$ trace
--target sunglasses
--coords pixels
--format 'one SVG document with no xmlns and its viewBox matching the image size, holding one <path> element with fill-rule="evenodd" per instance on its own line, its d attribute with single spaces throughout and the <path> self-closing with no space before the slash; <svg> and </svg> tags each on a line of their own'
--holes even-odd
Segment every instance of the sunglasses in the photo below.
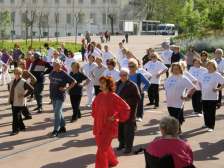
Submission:
<svg viewBox="0 0 224 168">
<path fill-rule="evenodd" d="M 156 58 L 156 56 L 152 56 L 151 58 Z"/>
<path fill-rule="evenodd" d="M 22 73 L 15 73 L 15 75 L 20 75 Z"/>
<path fill-rule="evenodd" d="M 136 66 L 127 66 L 130 68 L 134 68 Z"/>
<path fill-rule="evenodd" d="M 107 63 L 107 65 L 113 65 L 111 63 Z"/>
</svg>

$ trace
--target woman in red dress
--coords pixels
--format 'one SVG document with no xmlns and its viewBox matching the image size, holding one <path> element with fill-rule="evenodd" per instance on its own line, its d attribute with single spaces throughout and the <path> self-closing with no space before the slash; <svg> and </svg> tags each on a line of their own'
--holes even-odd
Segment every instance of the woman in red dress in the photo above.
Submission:
<svg viewBox="0 0 224 168">
<path fill-rule="evenodd" d="M 119 162 L 114 154 L 113 147 L 112 149 L 111 143 L 113 139 L 113 138 L 118 136 L 118 127 L 119 121 L 123 122 L 127 120 L 129 118 L 130 112 L 130 108 L 126 102 L 117 95 L 114 93 L 116 89 L 116 86 L 114 81 L 112 77 L 110 76 L 106 76 L 104 75 L 99 79 L 100 83 L 100 90 L 102 90 L 102 92 L 98 94 L 92 104 L 92 112 L 91 114 L 94 119 L 93 135 L 94 134 L 95 135 L 96 143 L 98 147 L 97 154 L 96 152 L 95 168 L 108 168 L 108 164 L 112 166 L 116 166 Z"/>
</svg>

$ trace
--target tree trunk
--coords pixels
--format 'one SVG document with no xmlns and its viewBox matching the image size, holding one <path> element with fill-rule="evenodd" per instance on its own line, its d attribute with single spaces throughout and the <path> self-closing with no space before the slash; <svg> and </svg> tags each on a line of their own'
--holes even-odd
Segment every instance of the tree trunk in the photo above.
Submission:
<svg viewBox="0 0 224 168">
<path fill-rule="evenodd" d="M 75 40 L 75 44 L 77 44 L 77 33 L 78 23 L 78 19 L 76 19 L 76 27 Z"/>
<path fill-rule="evenodd" d="M 26 14 L 26 20 L 25 18 L 26 22 L 25 20 L 26 24 L 25 22 L 26 26 L 25 25 L 26 29 L 25 31 L 26 33 L 26 46 L 27 44 L 27 37 L 28 39 L 27 35 L 28 37 L 28 33 L 27 20 L 27 11 Z"/>
<path fill-rule="evenodd" d="M 33 43 L 33 22 L 32 20 L 31 27 L 31 47 Z"/>
<path fill-rule="evenodd" d="M 14 35 L 14 24 L 15 14 L 13 12 L 13 30 L 12 41 L 13 43 Z"/>
<path fill-rule="evenodd" d="M 114 35 L 113 26 L 113 18 L 110 18 L 111 22 L 111 34 Z"/>
<path fill-rule="evenodd" d="M 49 40 L 49 24 L 48 26 L 48 42 Z"/>
</svg>

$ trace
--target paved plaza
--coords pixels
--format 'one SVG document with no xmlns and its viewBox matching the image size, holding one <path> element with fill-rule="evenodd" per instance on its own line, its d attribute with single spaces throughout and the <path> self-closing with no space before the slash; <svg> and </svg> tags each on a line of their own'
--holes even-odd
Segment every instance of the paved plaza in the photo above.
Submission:
<svg viewBox="0 0 224 168">
<path fill-rule="evenodd" d="M 43 101 L 43 111 L 41 115 L 32 110 L 33 119 L 24 121 L 26 129 L 15 136 L 9 136 L 12 130 L 12 115 L 11 106 L 7 105 L 8 93 L 6 86 L 0 86 L 0 168 L 94 168 L 95 156 L 97 149 L 94 136 L 92 132 L 93 120 L 91 116 L 91 108 L 83 107 L 87 102 L 86 92 L 84 92 L 81 103 L 81 108 L 82 118 L 74 123 L 70 123 L 72 111 L 68 94 L 63 109 L 63 113 L 66 123 L 67 133 L 60 133 L 58 137 L 53 139 L 49 138 L 53 130 L 54 115 L 52 105 L 47 104 L 50 102 L 49 95 L 49 80 L 46 78 Z M 204 122 L 203 117 L 198 117 L 191 114 L 193 112 L 192 108 L 191 101 L 186 101 L 184 111 L 185 117 L 185 121 L 182 127 L 184 135 L 181 139 L 187 141 L 190 145 L 194 153 L 194 165 L 199 168 L 224 168 L 224 133 L 223 129 L 224 125 L 223 105 L 217 112 L 215 131 L 210 133 L 205 129 L 200 129 Z M 165 96 L 162 86 L 164 82 L 165 76 L 163 74 L 160 87 L 160 108 L 154 110 L 152 106 L 144 106 L 144 114 L 143 121 L 137 123 L 138 127 L 135 135 L 133 151 L 141 147 L 146 148 L 151 141 L 159 139 L 161 135 L 159 128 L 159 124 L 161 117 L 168 114 L 166 105 Z M 124 47 L 132 51 L 140 60 L 145 54 L 147 48 L 152 47 L 160 54 L 163 50 L 164 40 L 170 36 L 129 36 L 129 44 L 124 43 Z M 124 154 L 123 151 L 115 151 L 119 144 L 117 138 L 113 139 L 112 144 L 119 161 L 117 168 L 145 168 L 145 162 L 143 154 L 134 155 L 133 152 L 129 154 Z M 110 50 L 117 56 L 118 50 L 118 43 L 124 39 L 124 36 L 111 36 L 111 41 L 102 45 L 108 44 Z M 63 42 L 74 42 L 75 37 L 63 37 L 59 39 L 59 45 Z M 30 110 L 36 109 L 36 101 L 27 103 Z M 90 38 L 99 43 L 100 38 L 97 36 Z M 149 102 L 146 93 L 145 98 L 144 105 Z M 82 37 L 78 37 L 78 42 L 81 42 Z M 49 39 L 54 42 L 57 39 Z M 80 59 L 80 65 L 84 64 Z"/>
</svg>

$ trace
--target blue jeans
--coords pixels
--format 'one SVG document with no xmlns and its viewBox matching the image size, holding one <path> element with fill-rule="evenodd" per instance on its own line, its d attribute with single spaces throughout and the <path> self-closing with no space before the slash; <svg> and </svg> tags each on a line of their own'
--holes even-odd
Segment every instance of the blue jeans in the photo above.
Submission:
<svg viewBox="0 0 224 168">
<path fill-rule="evenodd" d="M 52 100 L 53 107 L 55 119 L 54 124 L 54 129 L 55 131 L 59 131 L 59 126 L 62 127 L 66 126 L 65 125 L 65 121 L 62 113 L 62 109 L 64 102 L 61 100 Z"/>
</svg>

